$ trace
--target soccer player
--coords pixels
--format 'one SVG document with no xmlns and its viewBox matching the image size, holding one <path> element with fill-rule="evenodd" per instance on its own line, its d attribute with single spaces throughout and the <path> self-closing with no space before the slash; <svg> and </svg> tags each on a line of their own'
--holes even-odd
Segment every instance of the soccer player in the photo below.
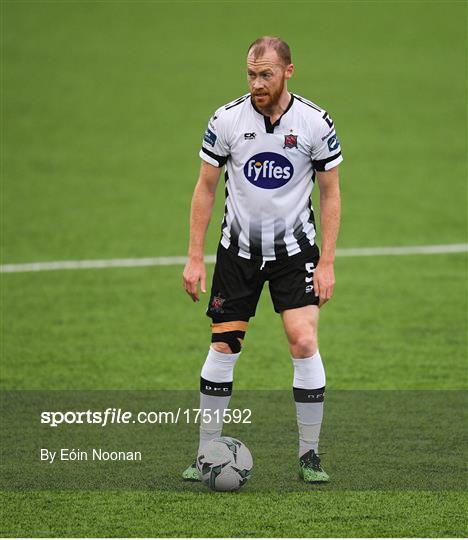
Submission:
<svg viewBox="0 0 468 540">
<path fill-rule="evenodd" d="M 192 197 L 188 259 L 183 274 L 183 286 L 194 302 L 199 301 L 198 285 L 205 292 L 204 240 L 210 219 L 221 170 L 225 167 L 225 210 L 207 314 L 212 320 L 212 342 L 201 371 L 200 388 L 200 409 L 211 412 L 211 421 L 200 421 L 199 453 L 208 441 L 222 434 L 222 412 L 228 407 L 232 390 L 234 368 L 240 354 L 249 319 L 254 316 L 263 285 L 267 280 L 275 311 L 281 315 L 294 367 L 293 394 L 296 405 L 299 440 L 299 474 L 305 482 L 327 482 L 329 477 L 322 467 L 318 453 L 318 443 L 323 414 L 325 374 L 317 339 L 319 308 L 332 297 L 334 285 L 334 259 L 340 219 L 340 199 L 338 165 L 342 160 L 340 145 L 331 116 L 316 104 L 288 91 L 288 82 L 294 72 L 289 46 L 281 38 L 264 36 L 251 43 L 247 56 L 247 73 L 249 93 L 216 110 L 209 121 L 200 152 L 202 161 L 199 178 Z M 321 256 L 315 241 L 316 229 L 310 196 L 316 181 L 319 185 L 322 244 Z M 195 462 L 182 473 L 185 480 L 199 480 Z"/>
</svg>

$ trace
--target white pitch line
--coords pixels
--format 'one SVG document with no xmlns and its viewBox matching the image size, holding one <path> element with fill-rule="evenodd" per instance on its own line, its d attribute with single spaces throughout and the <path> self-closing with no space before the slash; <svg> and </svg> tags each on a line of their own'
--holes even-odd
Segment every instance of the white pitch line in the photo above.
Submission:
<svg viewBox="0 0 468 540">
<path fill-rule="evenodd" d="M 165 257 L 118 259 L 88 260 L 43 262 L 15 264 L 6 264 L 0 265 L 0 273 L 38 272 L 42 271 L 87 269 L 147 267 L 152 266 L 163 266 L 184 265 L 187 259 L 184 255 Z M 339 248 L 336 253 L 337 257 L 387 256 L 412 255 L 422 255 L 456 253 L 468 252 L 468 243 L 462 244 L 431 245 L 421 246 L 381 247 L 357 248 Z M 204 261 L 208 263 L 213 263 L 217 260 L 215 255 L 207 255 Z"/>
<path fill-rule="evenodd" d="M 342 257 L 367 256 L 403 255 L 437 254 L 458 253 L 468 252 L 468 243 L 463 243 L 461 244 L 429 245 L 423 246 L 380 247 L 360 248 L 338 248 L 336 255 Z"/>
</svg>

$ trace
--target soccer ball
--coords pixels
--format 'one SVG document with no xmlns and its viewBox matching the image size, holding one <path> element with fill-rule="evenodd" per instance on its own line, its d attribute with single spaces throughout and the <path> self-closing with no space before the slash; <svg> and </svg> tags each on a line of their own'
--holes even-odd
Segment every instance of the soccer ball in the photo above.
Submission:
<svg viewBox="0 0 468 540">
<path fill-rule="evenodd" d="M 237 490 L 245 484 L 251 476 L 253 465 L 253 460 L 250 452 L 246 446 L 239 440 L 229 437 L 220 437 L 212 440 L 205 445 L 202 452 L 197 456 L 197 468 L 199 472 L 201 480 L 213 490 L 218 491 L 233 491 Z"/>
</svg>

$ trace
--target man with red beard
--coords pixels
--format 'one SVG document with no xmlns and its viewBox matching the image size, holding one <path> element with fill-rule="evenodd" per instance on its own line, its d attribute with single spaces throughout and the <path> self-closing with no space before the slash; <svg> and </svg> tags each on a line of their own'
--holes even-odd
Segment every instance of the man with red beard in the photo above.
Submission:
<svg viewBox="0 0 468 540">
<path fill-rule="evenodd" d="M 226 204 L 207 314 L 212 320 L 212 343 L 201 372 L 200 387 L 201 426 L 198 454 L 202 453 L 207 442 L 221 435 L 223 413 L 230 401 L 235 363 L 238 359 L 250 317 L 254 316 L 263 285 L 268 280 L 274 310 L 281 315 L 294 367 L 293 394 L 296 406 L 299 437 L 299 473 L 305 482 L 325 482 L 330 479 L 322 467 L 318 453 L 318 444 L 323 412 L 325 373 L 317 341 L 319 310 L 332 296 L 334 285 L 334 259 L 340 219 L 340 199 L 338 165 L 342 160 L 340 145 L 330 115 L 318 105 L 288 91 L 288 83 L 294 72 L 289 46 L 281 38 L 264 36 L 252 43 L 247 53 L 247 75 L 250 92 L 217 110 L 209 121 L 200 153 L 202 160 L 199 178 L 192 198 L 188 260 L 183 275 L 183 286 L 194 302 L 199 300 L 198 285 L 205 293 L 204 241 L 211 215 L 221 170 L 226 165 L 225 180 Z M 321 256 L 315 242 L 316 228 L 310 196 L 316 181 L 319 185 L 322 244 Z M 182 474 L 186 480 L 198 480 L 199 476 L 194 462 Z"/>
</svg>

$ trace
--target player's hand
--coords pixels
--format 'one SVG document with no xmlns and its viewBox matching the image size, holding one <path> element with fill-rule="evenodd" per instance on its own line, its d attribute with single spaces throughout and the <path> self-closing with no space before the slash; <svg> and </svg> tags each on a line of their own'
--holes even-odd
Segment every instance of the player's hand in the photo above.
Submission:
<svg viewBox="0 0 468 540">
<path fill-rule="evenodd" d="M 187 262 L 183 274 L 183 286 L 188 295 L 191 297 L 194 302 L 199 301 L 198 284 L 200 283 L 202 293 L 206 293 L 206 272 L 203 258 L 190 257 Z"/>
<path fill-rule="evenodd" d="M 319 297 L 319 307 L 320 307 L 332 298 L 335 282 L 333 263 L 320 260 L 314 273 L 313 283 L 315 295 Z"/>
</svg>

